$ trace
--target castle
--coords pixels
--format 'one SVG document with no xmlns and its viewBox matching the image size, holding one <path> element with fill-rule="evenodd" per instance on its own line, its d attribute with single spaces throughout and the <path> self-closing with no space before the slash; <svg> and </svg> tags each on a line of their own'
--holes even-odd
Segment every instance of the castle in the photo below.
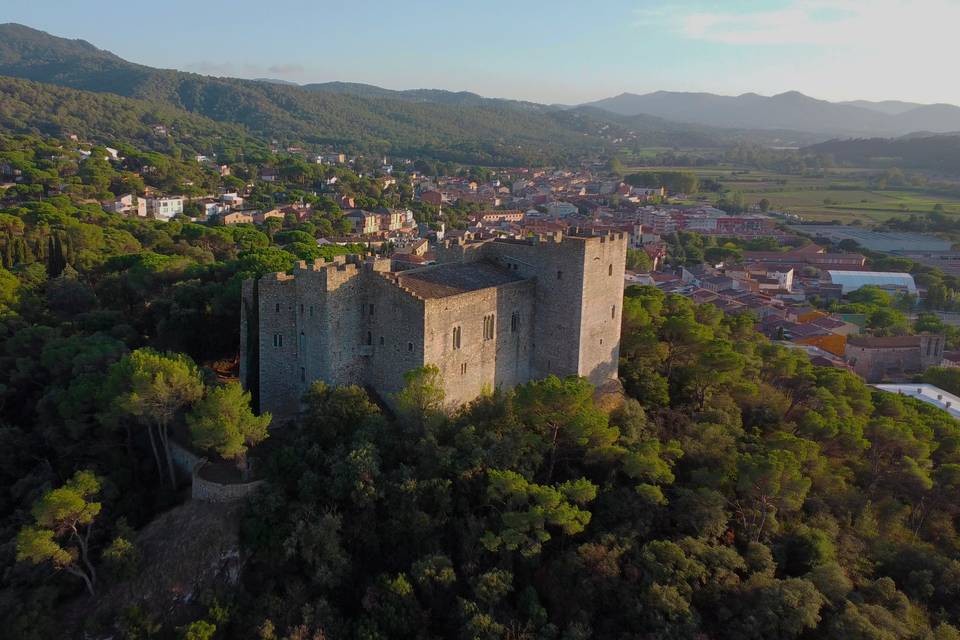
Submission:
<svg viewBox="0 0 960 640">
<path fill-rule="evenodd" d="M 488 389 L 507 388 L 549 375 L 581 375 L 598 385 L 617 377 L 627 235 L 620 233 L 586 236 L 556 234 L 524 240 L 447 241 L 436 248 L 438 265 L 393 272 L 390 259 L 340 255 L 331 262 L 298 263 L 291 273 L 275 273 L 243 282 L 241 321 L 241 382 L 258 398 L 260 408 L 282 420 L 295 416 L 302 395 L 313 381 L 321 380 L 331 385 L 357 384 L 372 390 L 385 401 L 402 388 L 404 372 L 432 363 L 441 370 L 446 402 L 451 407 L 466 403 Z"/>
</svg>

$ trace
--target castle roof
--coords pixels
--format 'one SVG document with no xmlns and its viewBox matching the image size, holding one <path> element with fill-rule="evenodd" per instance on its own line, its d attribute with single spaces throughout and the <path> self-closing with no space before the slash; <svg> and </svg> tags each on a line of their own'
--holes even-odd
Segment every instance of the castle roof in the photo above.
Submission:
<svg viewBox="0 0 960 640">
<path fill-rule="evenodd" d="M 395 279 L 398 285 L 423 299 L 441 298 L 487 288 L 495 287 L 523 280 L 524 279 L 498 266 L 484 262 L 473 262 L 471 263 L 450 263 L 397 273 Z"/>
<path fill-rule="evenodd" d="M 866 348 L 875 348 L 879 349 L 888 348 L 914 348 L 920 346 L 920 336 L 916 335 L 907 335 L 903 336 L 849 336 L 847 342 L 849 345 Z"/>
</svg>

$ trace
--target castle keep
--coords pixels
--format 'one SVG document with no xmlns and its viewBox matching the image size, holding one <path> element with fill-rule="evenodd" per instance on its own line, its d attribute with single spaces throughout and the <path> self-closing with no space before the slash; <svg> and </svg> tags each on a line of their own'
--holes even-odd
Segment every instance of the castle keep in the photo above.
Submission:
<svg viewBox="0 0 960 640">
<path fill-rule="evenodd" d="M 275 273 L 244 282 L 241 327 L 241 381 L 259 397 L 260 408 L 282 419 L 295 415 L 302 395 L 313 381 L 322 380 L 331 385 L 357 384 L 371 389 L 386 401 L 403 386 L 403 373 L 431 363 L 441 370 L 447 403 L 452 407 L 472 400 L 485 389 L 506 388 L 551 374 L 584 376 L 598 385 L 617 376 L 622 301 L 627 237 L 622 233 L 584 237 L 558 234 L 526 240 L 449 241 L 437 248 L 439 264 L 391 273 L 389 259 L 339 256 L 331 262 L 298 263 L 291 274 Z"/>
</svg>

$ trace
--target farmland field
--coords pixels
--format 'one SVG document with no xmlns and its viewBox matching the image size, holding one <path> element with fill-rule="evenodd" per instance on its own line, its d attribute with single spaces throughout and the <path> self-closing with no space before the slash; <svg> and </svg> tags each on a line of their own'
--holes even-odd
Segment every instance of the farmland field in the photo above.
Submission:
<svg viewBox="0 0 960 640">
<path fill-rule="evenodd" d="M 901 187 L 886 189 L 873 189 L 869 178 L 876 174 L 875 170 L 853 169 L 835 169 L 817 176 L 808 176 L 781 174 L 772 171 L 740 169 L 727 166 L 709 166 L 705 167 L 633 167 L 628 172 L 693 171 L 701 179 L 717 179 L 725 188 L 742 193 L 745 203 L 752 205 L 765 198 L 771 203 L 771 209 L 801 216 L 805 220 L 821 222 L 838 221 L 849 224 L 858 219 L 864 224 L 879 223 L 892 217 L 914 214 L 922 215 L 931 213 L 936 205 L 941 205 L 944 213 L 950 215 L 960 215 L 960 197 L 934 192 L 923 187 Z M 714 203 L 720 197 L 717 193 L 701 192 L 698 197 Z"/>
</svg>

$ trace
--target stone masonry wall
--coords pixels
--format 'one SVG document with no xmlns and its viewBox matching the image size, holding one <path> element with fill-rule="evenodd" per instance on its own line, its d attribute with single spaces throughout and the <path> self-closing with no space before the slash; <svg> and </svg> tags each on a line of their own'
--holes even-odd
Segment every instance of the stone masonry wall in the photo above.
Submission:
<svg viewBox="0 0 960 640">
<path fill-rule="evenodd" d="M 580 330 L 578 351 L 579 355 L 578 374 L 587 378 L 597 385 L 617 377 L 618 367 L 625 263 L 628 234 L 620 233 L 590 239 L 585 245 L 585 256 Z"/>
<path fill-rule="evenodd" d="M 401 289 L 385 277 L 372 274 L 367 285 L 367 300 L 363 331 L 365 343 L 369 342 L 369 355 L 366 359 L 365 383 L 375 388 L 383 400 L 390 402 L 390 395 L 402 389 L 404 373 L 424 365 L 424 301 L 407 291 Z"/>
<path fill-rule="evenodd" d="M 513 387 L 530 379 L 530 354 L 533 319 L 533 280 L 525 280 L 495 288 L 485 289 L 427 301 L 425 317 L 425 361 L 436 365 L 440 369 L 444 382 L 446 403 L 452 407 L 468 402 L 485 390 Z M 484 340 L 484 317 L 493 316 L 494 338 Z M 453 329 L 460 327 L 460 347 L 455 349 L 453 341 Z"/>
<path fill-rule="evenodd" d="M 259 283 L 259 305 L 260 326 L 259 345 L 260 402 L 261 410 L 272 413 L 274 417 L 273 423 L 278 426 L 295 416 L 299 402 L 299 386 L 297 372 L 296 290 L 293 276 L 282 274 L 273 274 L 262 277 Z"/>
<path fill-rule="evenodd" d="M 191 490 L 191 499 L 207 502 L 229 502 L 243 499 L 252 494 L 265 483 L 261 480 L 236 484 L 223 484 L 204 479 L 195 473 Z"/>
</svg>

